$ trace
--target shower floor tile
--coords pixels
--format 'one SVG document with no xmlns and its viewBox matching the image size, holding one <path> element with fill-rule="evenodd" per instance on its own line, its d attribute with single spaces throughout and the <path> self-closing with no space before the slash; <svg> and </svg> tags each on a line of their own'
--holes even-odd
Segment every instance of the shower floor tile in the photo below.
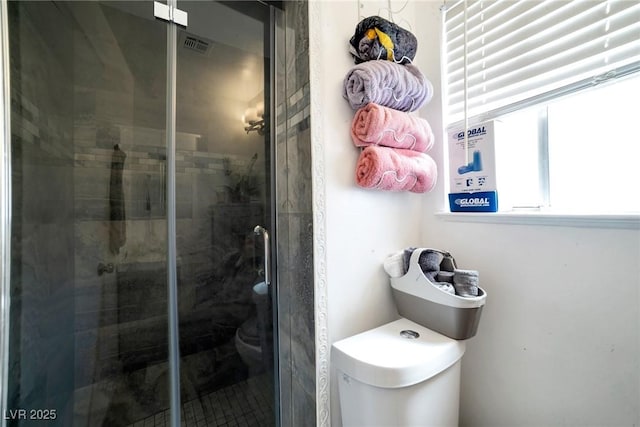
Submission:
<svg viewBox="0 0 640 427">
<path fill-rule="evenodd" d="M 198 399 L 183 403 L 181 414 L 181 427 L 229 427 L 270 426 L 274 425 L 273 394 L 273 388 L 270 375 L 263 374 L 202 396 Z M 169 411 L 167 410 L 146 418 L 128 426 L 130 427 L 169 427 Z"/>
</svg>

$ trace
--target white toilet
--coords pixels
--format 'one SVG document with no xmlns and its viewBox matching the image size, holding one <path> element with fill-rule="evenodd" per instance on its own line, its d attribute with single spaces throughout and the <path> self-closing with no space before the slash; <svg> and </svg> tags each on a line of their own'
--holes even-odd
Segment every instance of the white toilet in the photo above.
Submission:
<svg viewBox="0 0 640 427">
<path fill-rule="evenodd" d="M 433 285 L 425 275 L 419 265 L 419 256 L 428 248 L 418 248 L 413 251 L 407 272 L 399 277 L 391 277 L 390 281 L 393 297 L 401 319 L 334 343 L 332 347 L 332 363 L 336 369 L 343 427 L 454 427 L 458 425 L 461 359 L 465 351 L 465 341 L 476 334 L 480 316 L 488 294 L 478 286 L 478 295 L 471 297 L 453 295 Z M 456 264 L 451 254 L 439 251 L 451 259 L 453 268 Z"/>
<path fill-rule="evenodd" d="M 338 377 L 338 388 L 343 426 L 348 427 L 413 427 L 422 426 L 453 427 L 458 425 L 460 374 L 460 362 L 465 350 L 465 342 L 449 338 L 403 318 L 398 320 L 334 343 L 332 347 L 332 363 L 336 369 Z"/>
<path fill-rule="evenodd" d="M 261 282 L 253 286 L 252 294 L 252 298 L 257 308 L 257 315 L 248 319 L 236 330 L 235 339 L 235 347 L 243 362 L 249 369 L 250 373 L 258 373 L 265 369 L 264 363 L 265 357 L 263 353 L 263 342 L 266 338 L 265 325 L 267 313 L 267 307 L 269 303 L 268 286 L 265 282 Z"/>
<path fill-rule="evenodd" d="M 257 321 L 257 317 L 252 317 L 246 321 L 236 330 L 235 339 L 235 347 L 242 361 L 252 372 L 259 371 L 262 366 L 262 350 L 260 344 L 260 338 L 258 334 Z"/>
</svg>

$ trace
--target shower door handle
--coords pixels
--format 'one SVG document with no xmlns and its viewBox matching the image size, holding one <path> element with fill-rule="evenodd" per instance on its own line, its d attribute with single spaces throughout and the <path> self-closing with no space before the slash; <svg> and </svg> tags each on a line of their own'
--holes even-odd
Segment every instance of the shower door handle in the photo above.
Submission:
<svg viewBox="0 0 640 427">
<path fill-rule="evenodd" d="M 254 229 L 254 234 L 258 235 L 262 234 L 264 241 L 264 271 L 265 283 L 268 287 L 271 281 L 270 260 L 270 249 L 269 234 L 267 229 L 257 224 Z"/>
</svg>

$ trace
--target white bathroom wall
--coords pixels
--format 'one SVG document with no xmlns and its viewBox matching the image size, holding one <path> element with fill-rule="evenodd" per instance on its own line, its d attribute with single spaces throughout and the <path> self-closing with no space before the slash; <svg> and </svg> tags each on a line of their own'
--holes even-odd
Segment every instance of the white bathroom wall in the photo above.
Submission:
<svg viewBox="0 0 640 427">
<path fill-rule="evenodd" d="M 320 98 L 317 105 L 322 111 L 318 118 L 314 117 L 313 129 L 319 131 L 324 153 L 324 179 L 327 256 L 327 274 L 329 294 L 329 317 L 331 338 L 340 339 L 391 319 L 395 313 L 381 261 L 390 253 L 402 248 L 406 245 L 419 242 L 421 233 L 419 228 L 421 204 L 425 196 L 411 193 L 398 193 L 364 189 L 357 186 L 355 180 L 355 168 L 360 150 L 353 145 L 350 136 L 350 126 L 355 112 L 342 96 L 343 80 L 348 71 L 354 64 L 348 52 L 348 42 L 358 21 L 357 3 L 352 1 L 320 1 L 320 35 L 312 33 L 311 38 L 318 37 L 322 39 L 320 52 L 311 52 L 311 67 L 321 68 L 321 79 L 310 83 Z M 385 1 L 375 3 L 388 8 Z M 369 6 L 374 2 L 361 2 Z"/>
<path fill-rule="evenodd" d="M 316 270 L 316 299 L 322 307 L 324 294 L 327 302 L 326 331 L 323 330 L 323 315 L 317 312 L 317 339 L 321 359 L 325 338 L 329 352 L 331 343 L 395 319 L 397 314 L 391 295 L 387 277 L 381 265 L 387 255 L 400 249 L 420 242 L 421 208 L 424 199 L 432 196 L 409 193 L 395 193 L 361 189 L 355 183 L 355 169 L 359 152 L 350 139 L 350 128 L 354 112 L 342 96 L 343 80 L 348 71 L 354 64 L 348 52 L 348 43 L 361 17 L 378 14 L 387 17 L 388 1 L 361 1 L 362 10 L 358 10 L 358 1 L 314 1 L 309 3 L 310 14 L 311 117 L 314 173 L 314 232 L 316 243 L 314 254 Z M 334 380 L 330 380 L 331 425 L 340 427 L 338 398 Z M 319 425 L 323 425 L 323 392 L 321 388 L 318 404 Z M 398 16 L 413 21 L 412 2 Z M 400 10 L 405 1 L 393 2 L 393 11 Z M 322 360 L 317 360 L 320 376 L 324 368 Z M 323 382 L 319 379 L 317 387 L 323 388 Z"/>
<path fill-rule="evenodd" d="M 353 64 L 347 53 L 347 43 L 359 19 L 386 7 L 386 2 L 361 2 L 365 10 L 359 13 L 357 1 L 310 1 L 310 49 L 312 121 L 316 249 L 316 299 L 327 308 L 326 330 L 317 329 L 318 337 L 327 334 L 327 344 L 386 322 L 397 316 L 381 264 L 387 253 L 415 244 L 451 250 L 462 267 L 480 270 L 482 286 L 490 293 L 477 336 L 468 341 L 463 363 L 461 394 L 461 426 L 616 426 L 640 424 L 640 230 L 565 226 L 492 224 L 464 221 L 455 222 L 435 214 L 445 209 L 444 160 L 442 137 L 430 153 L 438 163 L 441 176 L 435 191 L 427 195 L 399 194 L 361 190 L 355 184 L 353 175 L 358 152 L 350 143 L 349 128 L 353 113 L 341 95 L 342 78 Z M 419 45 L 416 64 L 440 88 L 440 1 L 409 1 L 400 16 L 418 37 Z M 419 114 L 428 119 L 437 134 L 442 135 L 440 92 Z M 330 425 L 341 426 L 335 377 L 330 375 Z M 400 10 L 405 3 L 393 2 L 392 10 Z M 322 413 L 322 382 L 318 407 Z M 319 415 L 320 425 L 327 425 Z"/>
<path fill-rule="evenodd" d="M 436 189 L 437 197 L 423 197 L 421 228 L 423 245 L 447 249 L 453 253 L 461 267 L 480 270 L 481 285 L 489 294 L 483 313 L 478 334 L 467 343 L 467 351 L 463 359 L 460 420 L 464 426 L 627 426 L 640 425 L 640 231 L 636 228 L 618 229 L 594 226 L 578 227 L 551 225 L 517 225 L 448 220 L 434 214 L 445 210 L 444 179 Z M 421 23 L 416 32 L 420 43 L 418 65 L 430 76 L 438 76 L 439 57 L 436 51 L 439 44 L 440 22 L 439 2 L 415 2 L 415 11 Z M 441 133 L 439 101 L 434 100 L 423 112 L 437 132 Z M 445 165 L 441 142 L 432 153 L 442 172 Z"/>
</svg>

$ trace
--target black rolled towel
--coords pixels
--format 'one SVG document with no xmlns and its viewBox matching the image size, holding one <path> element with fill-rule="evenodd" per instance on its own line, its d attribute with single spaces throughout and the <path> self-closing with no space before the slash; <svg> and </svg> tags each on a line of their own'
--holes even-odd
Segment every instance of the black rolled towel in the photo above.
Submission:
<svg viewBox="0 0 640 427">
<path fill-rule="evenodd" d="M 123 173 L 126 154 L 120 149 L 117 143 L 112 154 L 109 191 L 109 246 L 111 253 L 118 254 L 121 248 L 126 242 L 126 224 L 125 201 L 123 182 Z"/>
<path fill-rule="evenodd" d="M 371 16 L 364 19 L 357 24 L 355 33 L 350 40 L 350 51 L 354 59 L 356 64 L 372 60 L 389 60 L 401 64 L 411 63 L 416 55 L 417 45 L 417 39 L 412 33 L 381 17 L 377 16 Z"/>
</svg>

